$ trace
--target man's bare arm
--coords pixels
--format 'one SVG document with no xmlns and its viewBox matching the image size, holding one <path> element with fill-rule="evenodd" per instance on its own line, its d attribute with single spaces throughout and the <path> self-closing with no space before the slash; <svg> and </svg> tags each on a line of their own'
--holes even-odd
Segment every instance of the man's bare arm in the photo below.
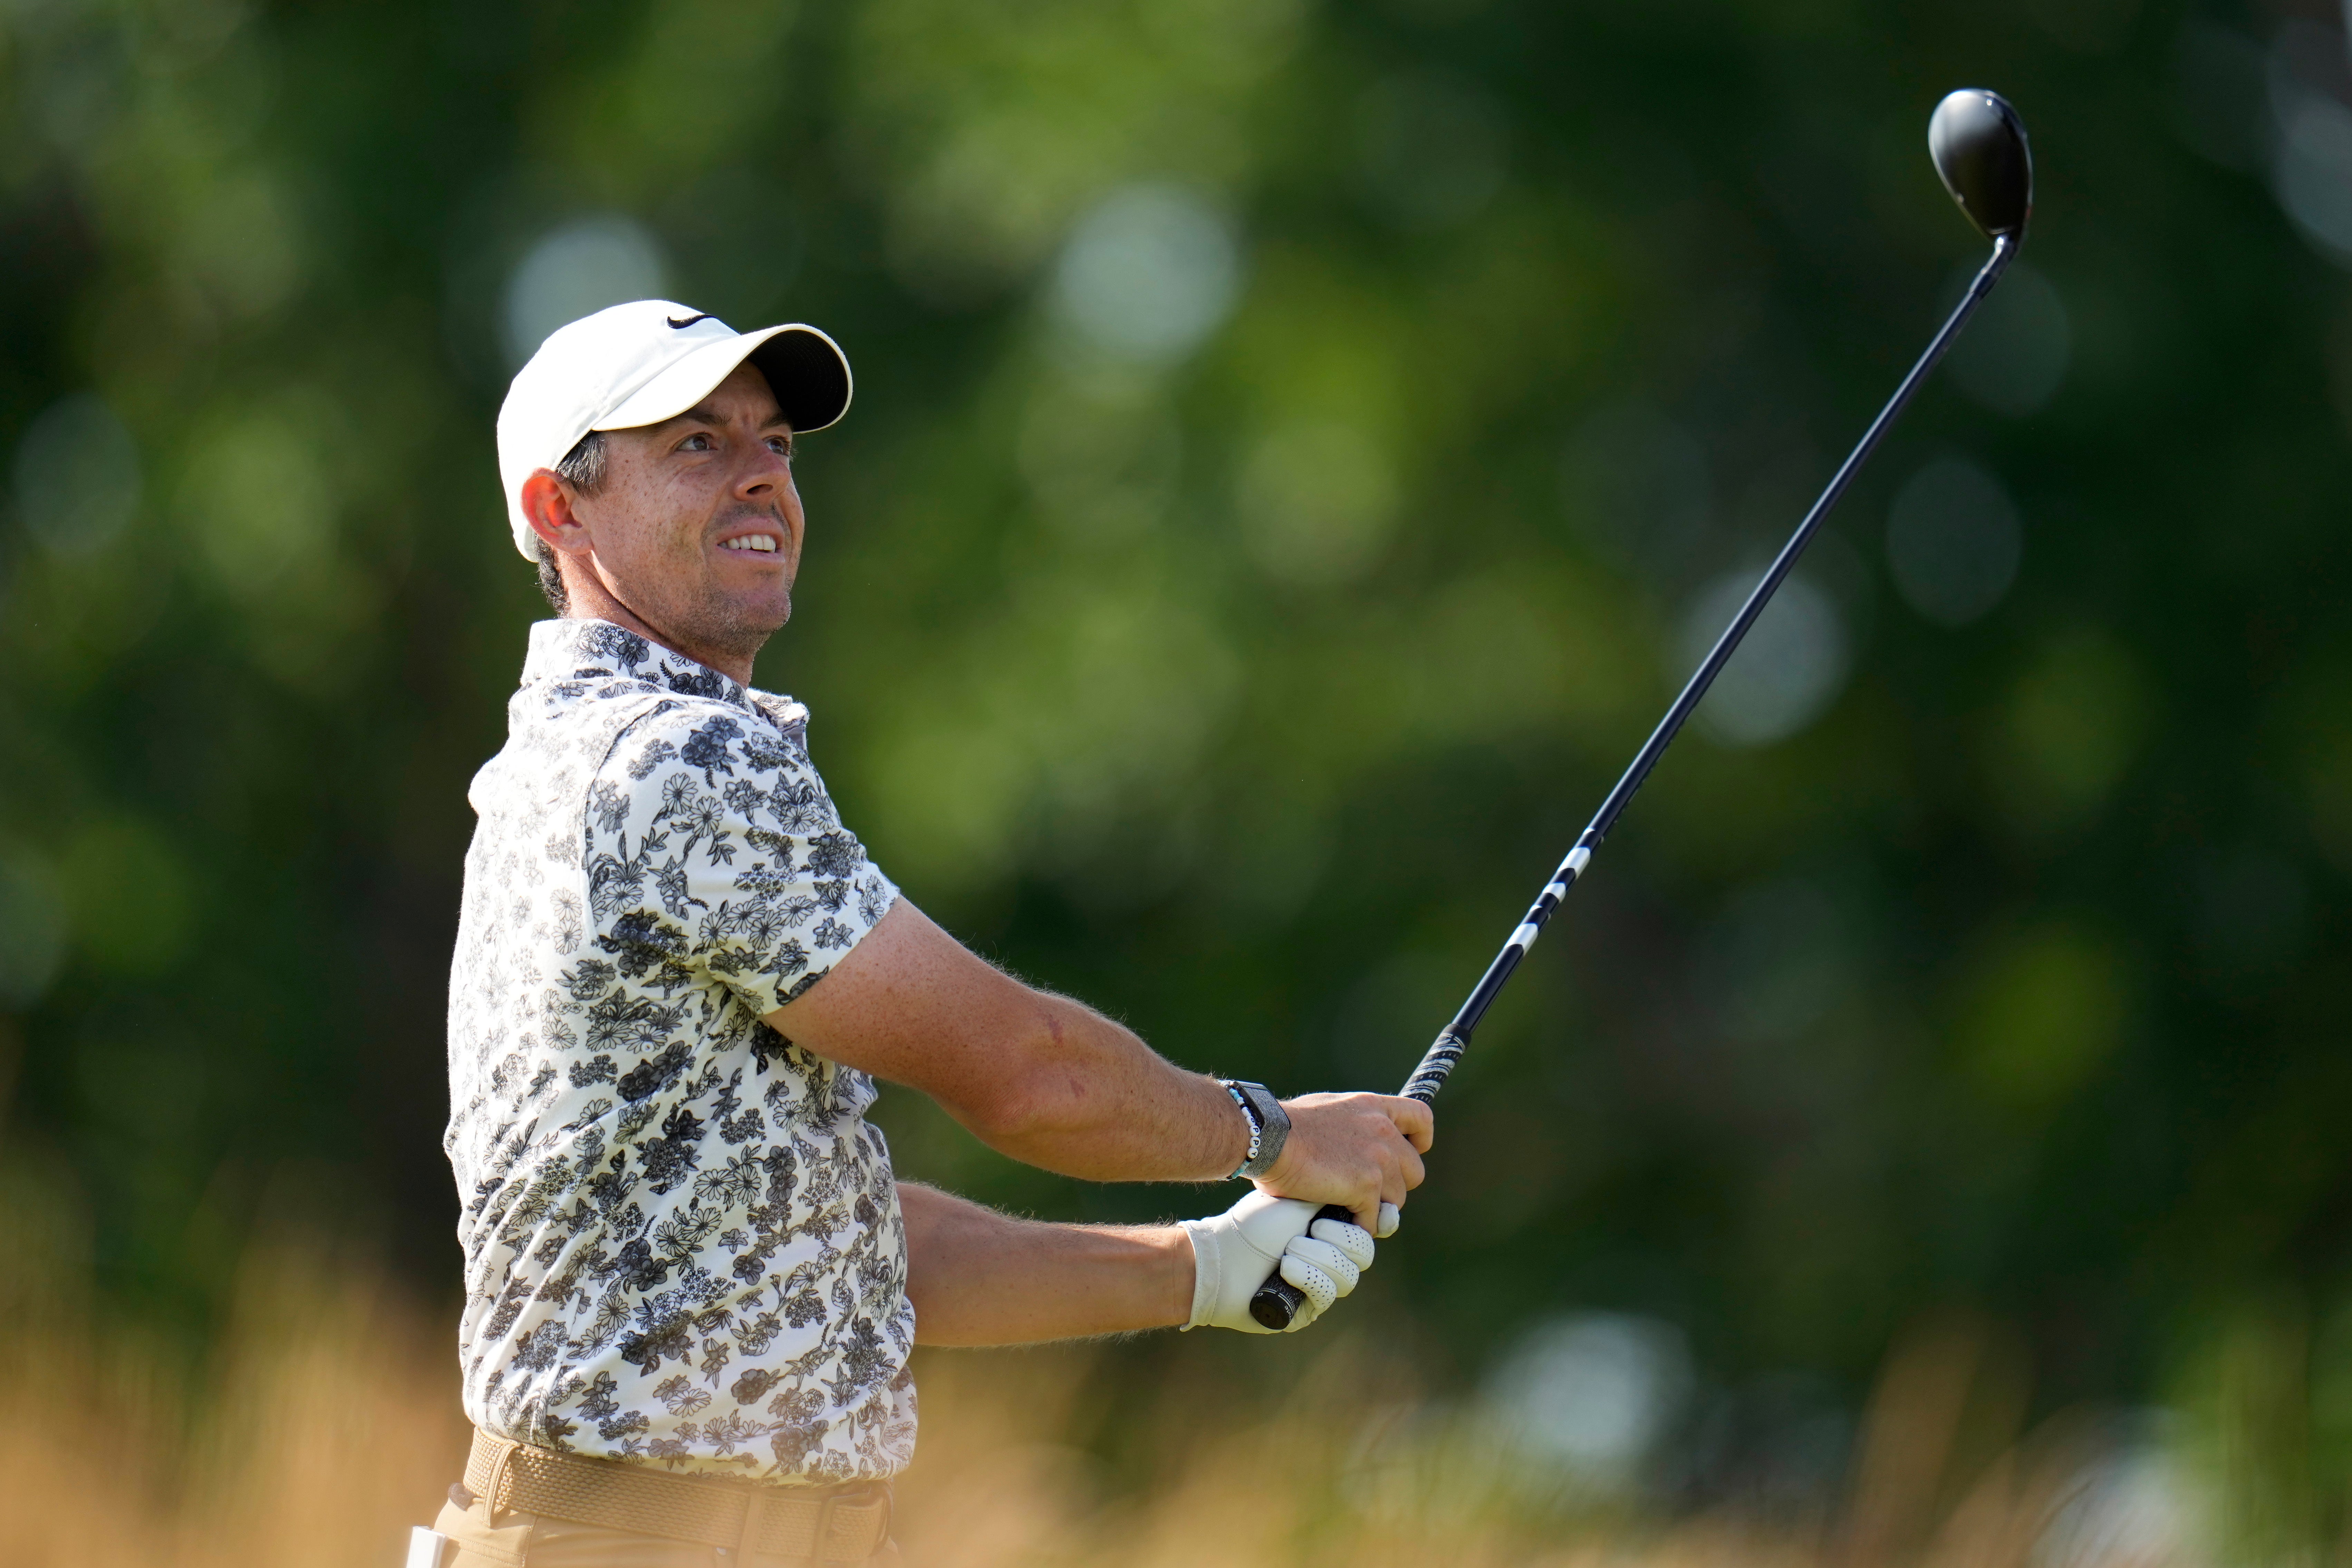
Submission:
<svg viewBox="0 0 2352 1568">
<path fill-rule="evenodd" d="M 1178 1069 L 1122 1026 L 1075 1001 L 1025 985 L 982 961 L 902 898 L 820 983 L 766 1019 L 779 1032 L 821 1056 L 924 1091 L 985 1142 L 1012 1158 L 1062 1173 L 1099 1181 L 1202 1181 L 1223 1176 L 1241 1163 L 1248 1144 L 1247 1124 L 1227 1093 L 1212 1079 Z M 1295 1126 L 1282 1158 L 1260 1184 L 1282 1195 L 1347 1205 L 1371 1229 L 1380 1202 L 1402 1205 L 1409 1189 L 1419 1184 L 1432 1129 L 1428 1109 L 1416 1101 L 1372 1094 L 1310 1095 L 1286 1103 Z"/>
<path fill-rule="evenodd" d="M 816 986 L 767 1018 L 784 1036 L 822 1056 L 924 1091 L 991 1146 L 1027 1163 L 1091 1180 L 1198 1181 L 1223 1175 L 1240 1163 L 1247 1147 L 1247 1125 L 1225 1091 L 1211 1079 L 1182 1071 L 1151 1051 L 1133 1033 L 1078 1003 L 1029 987 L 982 961 L 903 899 Z"/>
<path fill-rule="evenodd" d="M 903 1182 L 898 1185 L 908 1246 L 908 1295 L 915 1307 L 918 1343 L 964 1346 L 1024 1344 L 1181 1325 L 1192 1312 L 1194 1256 L 1184 1231 L 1176 1226 L 1118 1227 L 1050 1224 L 1017 1219 L 928 1186 Z"/>
</svg>

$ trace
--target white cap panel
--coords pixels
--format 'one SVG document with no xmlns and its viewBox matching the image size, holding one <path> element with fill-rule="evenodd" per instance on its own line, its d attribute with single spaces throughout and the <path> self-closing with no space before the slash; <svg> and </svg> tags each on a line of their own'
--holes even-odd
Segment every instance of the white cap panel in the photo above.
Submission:
<svg viewBox="0 0 2352 1568">
<path fill-rule="evenodd" d="M 617 405 L 597 417 L 590 428 L 599 430 L 628 429 L 656 424 L 685 412 L 723 382 L 757 346 L 787 328 L 773 327 L 707 344 L 667 365 Z"/>
</svg>

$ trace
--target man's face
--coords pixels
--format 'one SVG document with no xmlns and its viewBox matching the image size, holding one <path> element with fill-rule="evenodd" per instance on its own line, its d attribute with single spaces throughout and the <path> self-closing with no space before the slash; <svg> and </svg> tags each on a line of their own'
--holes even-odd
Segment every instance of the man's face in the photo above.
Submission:
<svg viewBox="0 0 2352 1568">
<path fill-rule="evenodd" d="M 593 495 L 571 494 L 572 510 L 591 544 L 589 564 L 610 594 L 679 651 L 712 663 L 748 662 L 770 636 L 788 621 L 805 523 L 790 468 L 792 435 L 761 372 L 746 362 L 694 408 L 660 425 L 608 432 L 605 479 Z"/>
</svg>

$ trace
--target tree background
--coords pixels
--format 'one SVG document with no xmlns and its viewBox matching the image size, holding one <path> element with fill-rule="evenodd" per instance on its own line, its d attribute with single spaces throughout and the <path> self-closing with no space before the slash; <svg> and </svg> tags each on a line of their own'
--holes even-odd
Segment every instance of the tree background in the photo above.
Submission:
<svg viewBox="0 0 2352 1568">
<path fill-rule="evenodd" d="M 910 896 L 999 963 L 1118 1014 L 1181 1063 L 1306 1089 L 1394 1086 L 1466 989 L 1705 645 L 1982 258 L 1924 157 L 1926 115 L 1956 85 L 2004 90 L 2034 133 L 2040 207 L 2023 261 L 1895 434 L 1496 1010 L 1441 1106 L 1439 1154 L 1365 1309 L 1442 1383 L 1489 1385 L 1565 1333 L 1615 1332 L 1702 1487 L 1721 1452 L 1832 1453 L 1888 1342 L 1926 1313 L 1973 1311 L 2011 1338 L 2040 1402 L 2155 1403 L 2253 1317 L 2305 1324 L 2315 1388 L 2352 1387 L 2343 973 L 2352 837 L 2352 628 L 2342 514 L 2352 380 L 2352 81 L 2339 16 L 2321 4 L 2004 0 L 1976 8 L 1815 0 L 1551 5 L 1515 0 L 911 0 L 416 5 L 21 0 L 0 13 L 0 1089 L 9 1200 L 82 1215 L 112 1310 L 201 1343 L 247 1236 L 286 1205 L 383 1246 L 423 1290 L 453 1289 L 441 1020 L 473 769 L 497 749 L 536 593 L 502 526 L 490 425 L 508 374 L 549 328 L 612 300 L 660 292 L 744 325 L 810 320 L 851 353 L 858 401 L 798 462 L 813 524 L 797 616 L 759 673 L 813 705 L 815 754 L 851 826 Z M 1064 1183 L 996 1159 L 902 1089 L 882 1108 L 903 1172 L 1041 1215 L 1112 1218 L 1200 1210 L 1223 1196 Z M 1142 1370 L 1266 1350 L 1160 1338 L 1124 1352 Z"/>
</svg>

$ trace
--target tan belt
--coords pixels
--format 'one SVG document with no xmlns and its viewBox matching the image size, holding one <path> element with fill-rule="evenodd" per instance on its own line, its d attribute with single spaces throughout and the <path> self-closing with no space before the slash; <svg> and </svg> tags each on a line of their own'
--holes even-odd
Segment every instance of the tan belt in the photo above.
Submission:
<svg viewBox="0 0 2352 1568">
<path fill-rule="evenodd" d="M 667 1473 L 638 1465 L 567 1455 L 477 1431 L 465 1473 L 466 1490 L 488 1501 L 493 1512 L 513 1510 L 722 1548 L 742 1555 L 754 1552 L 821 1563 L 865 1562 L 888 1539 L 892 1493 L 887 1481 L 817 1488 L 767 1486 L 726 1479 Z"/>
</svg>

